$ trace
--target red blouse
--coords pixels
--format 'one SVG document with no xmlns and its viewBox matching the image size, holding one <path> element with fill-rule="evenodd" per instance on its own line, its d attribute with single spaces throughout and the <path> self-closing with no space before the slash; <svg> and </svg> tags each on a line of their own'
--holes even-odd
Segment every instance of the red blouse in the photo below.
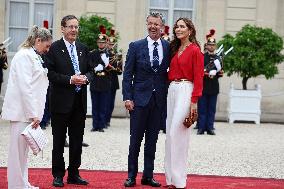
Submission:
<svg viewBox="0 0 284 189">
<path fill-rule="evenodd" d="M 202 94 L 203 85 L 204 65 L 204 58 L 202 53 L 199 48 L 196 44 L 190 44 L 183 52 L 178 58 L 178 53 L 175 54 L 171 61 L 169 70 L 168 75 L 169 80 L 172 81 L 176 79 L 187 79 L 193 83 L 193 90 L 191 100 L 192 103 L 197 103 L 198 99 Z"/>
</svg>

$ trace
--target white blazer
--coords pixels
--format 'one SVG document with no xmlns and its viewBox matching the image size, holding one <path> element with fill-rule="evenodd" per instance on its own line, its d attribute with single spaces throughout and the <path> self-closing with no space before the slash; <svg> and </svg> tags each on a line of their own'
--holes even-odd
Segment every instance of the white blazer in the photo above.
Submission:
<svg viewBox="0 0 284 189">
<path fill-rule="evenodd" d="M 35 53 L 34 48 L 21 48 L 15 55 L 12 60 L 10 66 L 9 78 L 8 81 L 7 88 L 2 109 L 2 119 L 13 121 L 30 122 L 32 118 L 38 117 L 41 121 L 43 114 L 45 105 L 47 89 L 49 83 L 47 76 L 47 69 L 43 68 L 41 60 L 39 55 Z"/>
</svg>

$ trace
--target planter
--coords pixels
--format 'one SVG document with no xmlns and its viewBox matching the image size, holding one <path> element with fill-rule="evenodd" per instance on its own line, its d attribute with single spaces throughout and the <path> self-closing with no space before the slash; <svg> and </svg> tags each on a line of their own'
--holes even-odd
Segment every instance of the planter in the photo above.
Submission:
<svg viewBox="0 0 284 189">
<path fill-rule="evenodd" d="M 237 120 L 240 121 L 253 121 L 257 124 L 260 124 L 260 120 L 261 110 L 260 108 L 261 104 L 261 89 L 260 85 L 256 85 L 256 89 L 254 90 L 244 90 L 234 89 L 233 84 L 231 84 L 230 89 L 229 97 L 228 110 L 228 119 L 229 123 L 235 123 L 233 122 Z"/>
</svg>

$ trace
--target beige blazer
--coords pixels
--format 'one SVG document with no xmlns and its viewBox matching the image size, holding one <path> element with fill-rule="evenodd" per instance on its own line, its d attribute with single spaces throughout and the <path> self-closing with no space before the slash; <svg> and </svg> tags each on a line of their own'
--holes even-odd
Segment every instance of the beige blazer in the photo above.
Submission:
<svg viewBox="0 0 284 189">
<path fill-rule="evenodd" d="M 45 105 L 47 89 L 48 86 L 47 69 L 43 68 L 39 55 L 34 52 L 33 48 L 21 48 L 15 55 L 11 62 L 11 63 L 7 88 L 2 109 L 2 119 L 13 121 L 30 122 L 32 118 L 38 117 L 41 121 L 43 114 Z"/>
</svg>

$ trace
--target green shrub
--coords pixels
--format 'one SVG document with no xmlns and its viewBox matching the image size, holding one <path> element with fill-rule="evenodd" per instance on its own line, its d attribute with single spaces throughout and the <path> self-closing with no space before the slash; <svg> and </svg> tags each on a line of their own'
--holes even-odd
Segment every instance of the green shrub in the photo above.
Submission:
<svg viewBox="0 0 284 189">
<path fill-rule="evenodd" d="M 109 35 L 110 30 L 114 25 L 110 22 L 105 17 L 101 17 L 96 15 L 88 15 L 90 16 L 85 15 L 81 17 L 80 16 L 79 22 L 80 24 L 79 41 L 86 45 L 90 48 L 90 50 L 96 49 L 97 47 L 96 40 L 97 42 L 98 34 L 100 33 L 99 26 L 101 25 L 105 26 L 105 27 L 107 31 L 107 35 Z M 116 38 L 120 37 L 119 36 L 116 32 Z"/>
<path fill-rule="evenodd" d="M 226 34 L 221 41 L 219 41 L 218 45 L 224 44 L 224 49 L 228 49 L 232 46 L 234 47 L 233 51 L 228 54 L 224 60 L 224 72 L 229 76 L 235 73 L 242 77 L 242 85 L 244 90 L 248 89 L 247 88 L 247 82 L 249 78 L 256 77 L 260 75 L 264 75 L 268 79 L 272 78 L 278 73 L 278 69 L 277 65 L 281 63 L 284 59 L 284 55 L 281 52 L 283 48 L 283 39 L 274 32 L 269 28 L 263 28 L 249 25 L 245 25 L 239 32 L 237 32 L 235 37 L 229 34 Z"/>
</svg>

